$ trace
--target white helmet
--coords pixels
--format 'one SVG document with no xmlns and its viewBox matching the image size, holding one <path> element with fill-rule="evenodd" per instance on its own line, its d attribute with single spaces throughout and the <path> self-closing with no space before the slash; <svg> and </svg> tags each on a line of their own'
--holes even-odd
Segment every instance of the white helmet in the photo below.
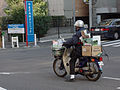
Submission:
<svg viewBox="0 0 120 90">
<path fill-rule="evenodd" d="M 80 27 L 84 27 L 84 22 L 81 20 L 77 20 L 74 25 L 75 26 Z"/>
</svg>

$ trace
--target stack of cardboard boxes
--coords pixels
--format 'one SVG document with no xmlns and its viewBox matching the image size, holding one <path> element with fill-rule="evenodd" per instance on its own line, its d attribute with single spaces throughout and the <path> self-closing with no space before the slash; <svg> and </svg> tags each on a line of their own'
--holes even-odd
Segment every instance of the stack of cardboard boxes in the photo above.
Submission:
<svg viewBox="0 0 120 90">
<path fill-rule="evenodd" d="M 100 36 L 93 36 L 93 38 L 84 39 L 83 41 L 82 52 L 82 56 L 96 56 L 94 57 L 99 56 L 100 56 L 102 52 L 101 48 L 102 50 L 101 45 L 101 40 Z"/>
</svg>

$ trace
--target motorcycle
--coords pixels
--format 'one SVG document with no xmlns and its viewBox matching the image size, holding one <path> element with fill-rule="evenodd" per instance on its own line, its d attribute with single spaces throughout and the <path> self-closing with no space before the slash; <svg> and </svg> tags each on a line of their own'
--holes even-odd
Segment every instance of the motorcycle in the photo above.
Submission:
<svg viewBox="0 0 120 90">
<path fill-rule="evenodd" d="M 102 71 L 103 61 L 102 57 L 85 56 L 83 56 L 79 58 L 78 58 L 75 65 L 75 72 L 76 76 L 77 74 L 85 76 L 88 80 L 92 81 L 96 81 L 101 77 Z M 69 62 L 71 58 L 70 59 L 70 55 L 71 51 L 75 48 L 73 47 L 70 48 L 62 47 L 62 44 L 60 44 L 59 48 L 55 49 L 51 49 L 53 50 L 53 54 L 55 59 L 53 63 L 53 70 L 57 76 L 61 77 L 65 77 L 68 74 L 70 74 L 70 67 Z M 55 42 L 56 41 L 52 42 L 55 43 Z"/>
</svg>

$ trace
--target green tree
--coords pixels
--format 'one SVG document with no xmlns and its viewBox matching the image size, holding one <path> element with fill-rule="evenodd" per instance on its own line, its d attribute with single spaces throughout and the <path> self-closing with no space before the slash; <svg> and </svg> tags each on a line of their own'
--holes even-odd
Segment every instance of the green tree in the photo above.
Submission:
<svg viewBox="0 0 120 90">
<path fill-rule="evenodd" d="M 38 37 L 41 36 L 46 33 L 49 27 L 49 23 L 51 19 L 48 15 L 48 9 L 47 2 L 46 2 L 42 0 L 33 0 L 33 7 L 34 23 L 34 30 Z M 6 14 L 10 17 L 11 17 L 12 23 L 17 24 L 21 24 L 25 23 L 25 17 L 24 4 L 23 0 L 6 0 L 8 4 L 8 7 L 4 10 Z"/>
</svg>

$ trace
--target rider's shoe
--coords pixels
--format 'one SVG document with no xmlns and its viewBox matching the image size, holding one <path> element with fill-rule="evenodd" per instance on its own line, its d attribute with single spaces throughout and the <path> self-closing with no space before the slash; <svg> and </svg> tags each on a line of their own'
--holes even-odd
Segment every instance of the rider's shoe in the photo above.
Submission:
<svg viewBox="0 0 120 90">
<path fill-rule="evenodd" d="M 69 82 L 74 82 L 75 80 L 76 79 L 72 79 L 68 78 L 64 81 Z"/>
<path fill-rule="evenodd" d="M 66 78 L 66 80 L 64 81 L 69 82 L 74 82 L 75 80 L 75 75 L 70 75 L 70 77 Z"/>
</svg>

